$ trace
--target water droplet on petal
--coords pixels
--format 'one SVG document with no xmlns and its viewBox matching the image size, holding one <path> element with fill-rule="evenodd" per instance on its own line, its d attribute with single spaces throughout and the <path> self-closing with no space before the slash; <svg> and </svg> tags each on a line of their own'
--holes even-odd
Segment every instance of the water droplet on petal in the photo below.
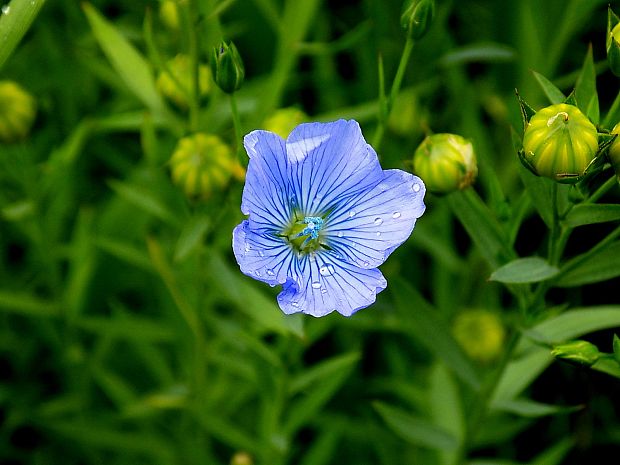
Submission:
<svg viewBox="0 0 620 465">
<path fill-rule="evenodd" d="M 364 267 L 368 267 L 370 264 L 368 261 L 364 261 L 363 264 Z"/>
<path fill-rule="evenodd" d="M 273 270 L 271 269 L 266 269 L 266 274 L 270 276 L 274 276 L 275 274 Z"/>
<path fill-rule="evenodd" d="M 322 288 L 321 291 L 322 294 L 326 294 L 328 292 L 326 288 Z"/>
<path fill-rule="evenodd" d="M 327 265 L 321 266 L 319 269 L 320 274 L 323 276 L 328 276 L 333 274 L 334 273 L 334 269 L 333 265 L 329 264 Z"/>
<path fill-rule="evenodd" d="M 381 232 L 377 232 L 376 235 L 378 238 L 381 234 Z"/>
<path fill-rule="evenodd" d="M 337 236 L 337 237 L 342 238 L 343 236 L 343 235 L 342 231 L 338 231 Z"/>
<path fill-rule="evenodd" d="M 264 257 L 264 253 L 261 249 L 260 251 L 259 249 L 258 254 L 260 257 Z"/>
<path fill-rule="evenodd" d="M 420 185 L 418 183 L 414 183 L 413 186 L 413 191 L 416 192 L 420 191 Z"/>
<path fill-rule="evenodd" d="M 244 248 L 246 252 L 249 252 L 251 249 L 250 243 L 246 242 Z"/>
<path fill-rule="evenodd" d="M 349 213 L 349 217 L 352 218 L 354 215 L 355 217 L 356 212 L 353 210 L 352 209 Z"/>
<path fill-rule="evenodd" d="M 319 289 L 321 287 L 321 283 L 317 281 L 318 282 L 312 282 L 311 286 L 315 289 Z"/>
<path fill-rule="evenodd" d="M 299 305 L 300 304 L 296 301 L 293 301 L 292 303 L 291 301 L 291 305 L 294 307 L 298 307 Z"/>
<path fill-rule="evenodd" d="M 377 218 L 374 220 L 374 224 L 377 225 L 378 225 L 382 224 L 383 220 L 381 218 Z"/>
<path fill-rule="evenodd" d="M 392 217 L 395 219 L 399 218 L 401 217 L 401 213 L 397 211 L 393 213 Z"/>
</svg>

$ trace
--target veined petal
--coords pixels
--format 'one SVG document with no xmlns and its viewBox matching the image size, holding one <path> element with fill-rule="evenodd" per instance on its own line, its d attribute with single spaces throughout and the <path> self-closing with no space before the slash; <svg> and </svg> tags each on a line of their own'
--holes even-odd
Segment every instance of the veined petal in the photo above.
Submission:
<svg viewBox="0 0 620 465">
<path fill-rule="evenodd" d="M 244 144 L 250 160 L 246 175 L 246 180 L 243 192 L 241 211 L 248 216 L 252 230 L 266 232 L 281 231 L 288 222 L 291 216 L 291 201 L 292 193 L 289 178 L 285 145 L 285 141 L 275 134 L 267 131 L 253 131 L 244 137 Z"/>
<path fill-rule="evenodd" d="M 291 278 L 286 281 L 281 292 L 278 296 L 278 302 L 283 312 L 287 314 L 301 312 L 317 317 L 323 316 L 335 310 L 345 316 L 350 316 L 357 311 L 370 305 L 375 302 L 377 294 L 386 288 L 387 283 L 381 272 L 377 269 L 362 269 L 339 259 L 329 251 L 324 251 L 313 256 L 309 255 L 300 258 L 298 262 L 298 272 L 295 279 Z"/>
<path fill-rule="evenodd" d="M 384 262 L 393 250 L 406 240 L 410 235 L 417 219 L 423 214 L 425 207 L 423 200 L 425 189 L 424 183 L 417 177 L 401 170 L 385 170 L 383 179 L 373 187 L 362 192 L 353 197 L 342 199 L 329 216 L 324 227 L 328 245 L 345 260 L 362 268 L 375 268 Z"/>
<path fill-rule="evenodd" d="M 322 212 L 333 205 L 336 200 L 344 196 L 350 196 L 376 183 L 383 176 L 376 153 L 366 142 L 356 121 L 340 120 L 332 123 L 308 123 L 297 126 L 291 133 L 286 142 L 286 153 L 291 172 L 291 181 L 299 203 L 299 207 L 303 213 L 312 214 Z"/>
<path fill-rule="evenodd" d="M 242 272 L 253 278 L 267 283 L 273 286 L 284 283 L 290 278 L 298 280 L 299 273 L 295 254 L 288 243 L 283 239 L 265 232 L 258 232 L 251 229 L 249 221 L 245 220 L 233 230 L 233 252 Z"/>
</svg>

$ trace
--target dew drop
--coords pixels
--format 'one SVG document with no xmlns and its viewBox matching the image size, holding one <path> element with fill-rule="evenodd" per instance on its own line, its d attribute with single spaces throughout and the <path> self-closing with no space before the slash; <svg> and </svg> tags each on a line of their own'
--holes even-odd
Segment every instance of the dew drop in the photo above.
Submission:
<svg viewBox="0 0 620 465">
<path fill-rule="evenodd" d="M 249 252 L 251 249 L 250 243 L 246 242 L 244 248 L 246 252 Z"/>
<path fill-rule="evenodd" d="M 275 274 L 273 270 L 271 269 L 266 269 L 266 274 L 270 276 L 274 276 Z"/>
<path fill-rule="evenodd" d="M 329 264 L 327 265 L 321 266 L 319 269 L 320 274 L 323 276 L 329 276 L 333 274 L 334 273 L 334 269 L 333 265 Z"/>
<path fill-rule="evenodd" d="M 364 267 L 368 267 L 370 264 L 368 261 L 364 261 L 363 264 Z"/>
<path fill-rule="evenodd" d="M 376 236 L 379 237 L 381 234 L 381 232 L 376 232 Z"/>
<path fill-rule="evenodd" d="M 419 192 L 420 190 L 420 185 L 418 183 L 414 183 L 413 186 L 413 191 L 415 192 Z"/>
<path fill-rule="evenodd" d="M 258 254 L 260 257 L 264 257 L 264 253 L 261 249 L 260 251 L 259 249 Z"/>
<path fill-rule="evenodd" d="M 315 289 L 319 289 L 321 287 L 321 283 L 317 281 L 318 282 L 312 282 L 311 286 Z"/>
<path fill-rule="evenodd" d="M 355 217 L 356 212 L 353 210 L 352 209 L 349 213 L 349 217 L 352 218 L 354 215 Z"/>
<path fill-rule="evenodd" d="M 393 213 L 392 217 L 395 219 L 399 218 L 401 217 L 401 213 L 397 211 Z"/>
<path fill-rule="evenodd" d="M 326 288 L 322 288 L 321 291 L 322 294 L 327 294 L 327 292 L 328 292 Z"/>
<path fill-rule="evenodd" d="M 378 225 L 382 224 L 383 220 L 381 218 L 377 218 L 374 220 L 374 224 L 377 225 Z"/>
<path fill-rule="evenodd" d="M 338 231 L 337 236 L 337 237 L 342 238 L 343 236 L 343 235 L 342 231 Z"/>
<path fill-rule="evenodd" d="M 291 301 L 291 305 L 294 307 L 299 307 L 299 303 L 297 301 L 293 301 L 292 303 Z"/>
<path fill-rule="evenodd" d="M 4 5 L 3 5 L 1 9 L 2 13 L 2 14 L 7 15 L 10 13 L 10 5 L 8 4 Z"/>
</svg>

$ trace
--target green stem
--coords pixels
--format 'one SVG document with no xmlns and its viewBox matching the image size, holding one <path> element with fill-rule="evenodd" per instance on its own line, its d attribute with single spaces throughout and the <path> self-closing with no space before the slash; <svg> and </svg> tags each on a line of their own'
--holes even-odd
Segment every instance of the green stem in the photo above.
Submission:
<svg viewBox="0 0 620 465">
<path fill-rule="evenodd" d="M 612 176 L 604 183 L 594 192 L 593 192 L 591 196 L 582 202 L 584 204 L 595 203 L 611 189 L 616 186 L 618 181 L 616 176 Z"/>
<path fill-rule="evenodd" d="M 193 19 L 198 17 L 195 1 L 189 1 L 183 9 L 185 17 L 185 21 L 188 27 L 188 52 L 190 64 L 190 69 L 192 74 L 191 79 L 189 105 L 189 124 L 191 133 L 199 130 L 199 97 L 200 93 L 199 84 L 199 48 L 198 27 L 195 27 Z"/>
<path fill-rule="evenodd" d="M 385 113 L 381 112 L 377 129 L 373 138 L 373 145 L 376 151 L 379 148 L 385 131 L 385 125 L 390 115 L 394 101 L 395 101 L 399 93 L 407 66 L 414 46 L 414 40 L 410 37 L 408 37 L 405 44 L 395 76 L 393 81 L 385 110 Z"/>
<path fill-rule="evenodd" d="M 620 237 L 620 226 L 615 229 L 595 246 L 590 249 L 589 251 L 570 260 L 565 263 L 561 270 L 561 274 L 565 274 L 587 260 L 593 255 L 597 253 L 601 250 L 606 247 L 617 238 Z"/>
<path fill-rule="evenodd" d="M 247 161 L 243 154 L 242 146 L 243 131 L 237 105 L 236 98 L 235 94 L 233 92 L 230 96 L 230 103 L 231 111 L 235 133 L 236 150 L 239 161 L 243 167 L 247 166 Z"/>
</svg>

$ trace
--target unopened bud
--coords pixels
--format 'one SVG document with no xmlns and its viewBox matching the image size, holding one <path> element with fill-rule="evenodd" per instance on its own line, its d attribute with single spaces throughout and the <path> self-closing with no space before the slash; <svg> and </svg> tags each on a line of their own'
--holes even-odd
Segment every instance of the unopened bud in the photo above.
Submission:
<svg viewBox="0 0 620 465">
<path fill-rule="evenodd" d="M 577 340 L 554 346 L 551 352 L 552 356 L 558 359 L 564 360 L 577 365 L 590 366 L 597 362 L 601 355 L 597 347 L 593 344 L 584 340 Z"/>
<path fill-rule="evenodd" d="M 171 30 L 179 30 L 179 15 L 177 2 L 173 0 L 165 0 L 160 3 L 159 15 L 162 22 Z"/>
<path fill-rule="evenodd" d="M 613 141 L 608 150 L 607 155 L 610 162 L 615 171 L 619 183 L 620 181 L 620 123 L 617 123 L 612 130 L 612 134 L 616 135 L 616 137 Z"/>
<path fill-rule="evenodd" d="M 416 40 L 422 38 L 427 32 L 430 27 L 434 16 L 435 4 L 434 0 L 410 0 L 408 5 L 401 16 L 401 24 L 411 38 Z"/>
<path fill-rule="evenodd" d="M 474 182 L 478 171 L 477 162 L 472 143 L 459 135 L 443 133 L 427 136 L 415 151 L 413 158 L 414 172 L 421 177 L 430 191 L 438 193 L 447 193 L 468 187 Z"/>
<path fill-rule="evenodd" d="M 36 102 L 34 98 L 20 86 L 16 83 L 12 81 L 0 81 L 0 142 L 11 143 L 24 139 L 29 133 L 35 119 L 36 113 Z"/>
<path fill-rule="evenodd" d="M 293 107 L 289 107 L 276 110 L 264 122 L 262 126 L 264 129 L 275 133 L 285 140 L 293 129 L 300 124 L 308 120 L 308 116 L 302 111 Z"/>
<path fill-rule="evenodd" d="M 188 197 L 208 198 L 212 193 L 225 187 L 232 176 L 241 180 L 244 176 L 244 170 L 233 157 L 231 149 L 218 136 L 201 133 L 180 139 L 170 161 L 171 171 L 173 182 L 182 188 Z"/>
<path fill-rule="evenodd" d="M 530 119 L 525 129 L 523 141 L 523 150 L 520 154 L 521 162 L 536 175 L 547 177 L 561 183 L 576 183 L 582 178 L 591 162 L 595 159 L 598 149 L 598 136 L 596 128 L 584 114 L 575 106 L 563 103 L 549 106 L 535 113 Z"/>
<path fill-rule="evenodd" d="M 243 83 L 245 74 L 243 62 L 233 42 L 227 44 L 221 41 L 221 44 L 214 48 L 210 59 L 211 70 L 215 81 L 222 91 L 229 93 L 233 93 L 241 87 Z"/>
</svg>

